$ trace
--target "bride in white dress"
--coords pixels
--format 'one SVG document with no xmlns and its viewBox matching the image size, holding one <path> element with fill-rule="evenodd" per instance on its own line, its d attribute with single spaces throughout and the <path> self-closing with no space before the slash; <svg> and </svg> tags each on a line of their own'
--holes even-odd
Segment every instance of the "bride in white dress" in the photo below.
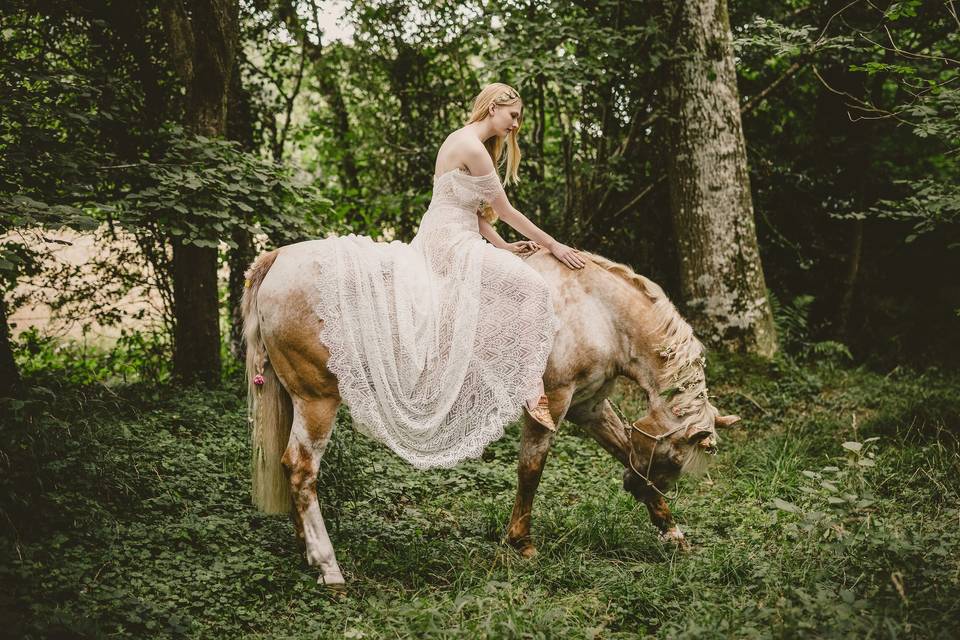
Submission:
<svg viewBox="0 0 960 640">
<path fill-rule="evenodd" d="M 520 154 L 517 137 L 523 118 L 523 104 L 516 90 L 497 82 L 484 88 L 475 99 L 469 123 L 447 136 L 437 155 L 432 199 L 411 244 L 375 242 L 366 236 L 351 235 L 319 241 L 315 248 L 318 289 L 314 307 L 324 324 L 320 338 L 331 354 L 326 366 L 337 378 L 340 395 L 350 409 L 356 429 L 384 443 L 417 468 L 448 467 L 481 453 L 525 407 L 533 419 L 550 429 L 555 429 L 543 391 L 542 377 L 558 326 L 548 285 L 521 257 L 544 248 L 573 270 L 584 267 L 584 258 L 574 249 L 555 240 L 510 204 L 496 169 L 506 155 L 506 184 L 516 183 Z M 530 240 L 506 243 L 491 224 L 498 218 Z"/>
</svg>

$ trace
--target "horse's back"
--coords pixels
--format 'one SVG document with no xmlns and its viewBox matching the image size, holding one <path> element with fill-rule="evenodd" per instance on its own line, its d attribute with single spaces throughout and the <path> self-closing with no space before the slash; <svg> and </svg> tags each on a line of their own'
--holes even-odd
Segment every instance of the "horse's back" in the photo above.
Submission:
<svg viewBox="0 0 960 640">
<path fill-rule="evenodd" d="M 589 261 L 584 269 L 572 270 L 546 251 L 541 251 L 525 260 L 529 265 L 540 273 L 550 288 L 560 327 L 555 339 L 544 377 L 548 389 L 572 384 L 588 394 L 604 385 L 610 370 L 619 357 L 618 324 L 623 321 L 610 306 L 608 300 L 612 296 L 609 287 L 616 287 L 603 268 Z"/>
</svg>

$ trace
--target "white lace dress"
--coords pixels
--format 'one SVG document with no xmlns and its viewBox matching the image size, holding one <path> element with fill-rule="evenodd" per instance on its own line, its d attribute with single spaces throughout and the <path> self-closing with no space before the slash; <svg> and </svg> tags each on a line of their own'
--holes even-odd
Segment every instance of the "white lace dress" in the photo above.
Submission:
<svg viewBox="0 0 960 640">
<path fill-rule="evenodd" d="M 465 459 L 479 456 L 488 444 L 502 436 L 506 425 L 519 417 L 525 400 L 538 398 L 541 380 L 558 325 L 549 289 L 540 274 L 513 253 L 493 247 L 480 235 L 477 211 L 482 202 L 492 202 L 503 190 L 497 172 L 476 177 L 454 169 L 435 178 L 433 197 L 413 242 L 379 243 L 358 235 L 328 238 L 317 244 L 317 315 L 325 322 L 320 338 L 331 353 L 327 366 L 337 377 L 341 397 L 350 410 L 357 430 L 384 443 L 416 468 L 450 467 Z"/>
</svg>

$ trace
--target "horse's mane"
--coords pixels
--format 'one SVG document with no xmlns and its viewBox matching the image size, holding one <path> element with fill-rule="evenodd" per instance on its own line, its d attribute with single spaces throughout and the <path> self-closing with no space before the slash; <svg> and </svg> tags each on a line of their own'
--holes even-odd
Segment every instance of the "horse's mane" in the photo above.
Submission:
<svg viewBox="0 0 960 640">
<path fill-rule="evenodd" d="M 703 345 L 695 336 L 691 327 L 683 318 L 658 284 L 639 274 L 628 266 L 586 251 L 578 252 L 607 271 L 624 279 L 645 295 L 652 304 L 651 317 L 652 334 L 656 343 L 655 347 L 663 361 L 658 382 L 660 393 L 666 398 L 668 407 L 675 415 L 682 417 L 688 426 L 696 423 L 712 429 L 714 416 L 707 398 L 707 391 L 704 372 L 705 358 Z"/>
</svg>

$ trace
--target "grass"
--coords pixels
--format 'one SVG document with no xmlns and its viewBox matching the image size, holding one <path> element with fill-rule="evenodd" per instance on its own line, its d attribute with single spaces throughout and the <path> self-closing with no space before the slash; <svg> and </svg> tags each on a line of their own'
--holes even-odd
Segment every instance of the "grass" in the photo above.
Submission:
<svg viewBox="0 0 960 640">
<path fill-rule="evenodd" d="M 694 546 L 687 554 L 659 542 L 644 509 L 622 490 L 619 464 L 571 425 L 565 423 L 551 453 L 535 506 L 533 530 L 540 554 L 528 562 L 500 543 L 513 501 L 519 435 L 516 425 L 481 458 L 449 470 L 417 472 L 384 448 L 353 432 L 344 411 L 322 467 L 318 494 L 350 590 L 340 598 L 324 590 L 299 555 L 289 519 L 258 515 L 249 504 L 245 407 L 239 383 L 213 391 L 142 385 L 60 384 L 53 375 L 34 375 L 27 398 L 4 406 L 0 448 L 0 634 L 15 637 L 608 638 L 953 637 L 960 624 L 960 514 L 957 509 L 960 484 L 960 377 L 952 373 L 895 371 L 885 376 L 862 369 L 716 358 L 708 373 L 715 404 L 746 419 L 724 437 L 716 466 L 699 482 L 685 481 L 672 510 Z M 633 390 L 622 384 L 617 399 L 629 414 L 640 405 Z"/>
</svg>

